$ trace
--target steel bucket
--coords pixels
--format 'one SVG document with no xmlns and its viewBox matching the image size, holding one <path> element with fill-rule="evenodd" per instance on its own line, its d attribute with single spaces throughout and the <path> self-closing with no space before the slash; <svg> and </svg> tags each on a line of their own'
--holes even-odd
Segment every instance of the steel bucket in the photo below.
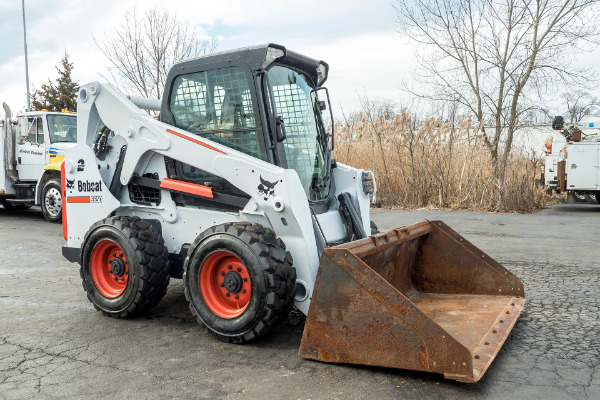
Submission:
<svg viewBox="0 0 600 400">
<path fill-rule="evenodd" d="M 299 353 L 304 358 L 327 362 L 361 364 L 441 373 L 445 378 L 465 382 L 477 382 L 492 363 L 516 322 L 525 304 L 523 284 L 521 280 L 446 225 L 439 221 L 423 221 L 417 224 L 392 230 L 349 243 L 327 248 L 323 252 Z"/>
</svg>

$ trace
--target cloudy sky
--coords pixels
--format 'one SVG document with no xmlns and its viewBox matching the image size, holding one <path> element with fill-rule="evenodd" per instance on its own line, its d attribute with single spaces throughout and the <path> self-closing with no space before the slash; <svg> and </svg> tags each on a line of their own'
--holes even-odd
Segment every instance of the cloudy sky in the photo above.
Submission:
<svg viewBox="0 0 600 400">
<path fill-rule="evenodd" d="M 72 76 L 81 84 L 102 79 L 100 74 L 106 74 L 107 62 L 93 44 L 93 37 L 101 37 L 121 24 L 124 12 L 136 8 L 140 13 L 151 6 L 177 13 L 178 19 L 186 21 L 199 32 L 219 39 L 218 51 L 271 42 L 282 44 L 291 49 L 317 59 L 322 59 L 330 64 L 329 87 L 336 116 L 356 110 L 360 105 L 360 96 L 367 96 L 371 99 L 388 99 L 400 103 L 408 103 L 412 99 L 401 90 L 404 81 L 411 82 L 410 72 L 416 68 L 412 61 L 413 47 L 395 31 L 395 19 L 394 0 L 349 1 L 345 0 L 279 0 L 275 1 L 255 0 L 222 0 L 216 1 L 157 0 L 25 0 L 27 27 L 30 85 L 38 88 L 50 78 L 53 82 L 57 78 L 56 68 L 66 50 L 75 68 Z M 7 102 L 14 111 L 24 110 L 26 99 L 21 0 L 0 0 L 0 38 L 0 102 Z M 582 65 L 597 65 L 600 50 L 590 54 L 574 55 Z M 590 83 L 590 91 L 600 96 L 600 90 Z M 558 102 L 556 113 L 563 112 L 562 102 Z"/>
<path fill-rule="evenodd" d="M 123 13 L 137 6 L 138 11 L 154 6 L 177 13 L 178 18 L 189 22 L 197 31 L 219 38 L 219 51 L 256 44 L 271 42 L 282 44 L 290 49 L 329 63 L 330 67 L 328 85 L 336 113 L 352 111 L 360 105 L 359 97 L 367 94 L 370 99 L 385 98 L 401 101 L 406 98 L 401 89 L 403 80 L 409 76 L 411 50 L 394 30 L 395 14 L 391 0 L 375 0 L 356 2 L 344 0 L 265 1 L 229 0 L 211 1 L 163 0 L 54 0 L 25 0 L 30 84 L 39 88 L 49 78 L 53 80 L 57 77 L 56 68 L 66 50 L 74 64 L 73 78 L 81 84 L 101 79 L 100 74 L 105 74 L 107 65 L 102 54 L 95 48 L 93 37 L 101 37 L 122 22 Z M 14 111 L 23 110 L 26 104 L 26 95 L 21 0 L 1 0 L 0 4 L 2 48 L 0 52 L 0 100 L 8 103 Z"/>
</svg>

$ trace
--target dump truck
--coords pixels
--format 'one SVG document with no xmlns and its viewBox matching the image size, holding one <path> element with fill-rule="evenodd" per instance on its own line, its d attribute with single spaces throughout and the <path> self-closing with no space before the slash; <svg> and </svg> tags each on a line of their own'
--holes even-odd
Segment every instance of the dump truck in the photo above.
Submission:
<svg viewBox="0 0 600 400">
<path fill-rule="evenodd" d="M 564 136 L 565 140 L 547 140 L 545 144 L 547 151 L 545 162 L 545 179 L 549 190 L 567 193 L 567 202 L 577 202 L 586 201 L 593 204 L 597 204 L 600 197 L 600 121 L 594 118 L 589 118 L 578 123 L 565 124 L 563 117 L 555 117 L 553 124 L 553 129 L 558 130 Z"/>
<path fill-rule="evenodd" d="M 66 110 L 59 112 L 38 111 L 18 113 L 13 120 L 11 109 L 7 104 L 3 103 L 5 117 L 1 124 L 0 141 L 0 164 L 2 168 L 0 175 L 0 204 L 6 209 L 25 208 L 36 205 L 41 207 L 44 217 L 50 222 L 60 222 L 62 218 L 62 199 L 60 179 L 61 164 L 64 158 L 64 151 L 75 144 L 77 137 L 76 131 L 77 127 L 76 116 Z"/>
<path fill-rule="evenodd" d="M 436 372 L 461 382 L 476 382 L 482 377 L 510 333 L 525 304 L 523 282 L 441 221 L 428 221 L 379 233 L 371 231 L 369 200 L 377 191 L 374 173 L 338 163 L 332 157 L 335 143 L 333 125 L 326 126 L 324 112 L 333 121 L 327 87 L 328 64 L 289 50 L 275 43 L 208 55 L 176 63 L 169 72 L 162 100 L 156 103 L 159 121 L 140 109 L 152 106 L 129 99 L 109 84 L 94 82 L 82 86 L 78 96 L 78 143 L 66 152 L 62 172 L 65 206 L 63 210 L 64 258 L 79 263 L 83 287 L 94 307 L 108 317 L 130 317 L 146 312 L 161 301 L 171 278 L 182 278 L 191 313 L 223 342 L 246 343 L 274 330 L 286 317 L 294 305 L 307 316 L 299 353 L 305 359 Z"/>
</svg>

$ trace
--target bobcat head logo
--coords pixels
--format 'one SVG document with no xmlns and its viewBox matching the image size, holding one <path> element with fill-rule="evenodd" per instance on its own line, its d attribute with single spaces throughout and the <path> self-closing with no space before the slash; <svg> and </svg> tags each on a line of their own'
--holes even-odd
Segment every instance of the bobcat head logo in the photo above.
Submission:
<svg viewBox="0 0 600 400">
<path fill-rule="evenodd" d="M 274 188 L 278 182 L 279 181 L 271 182 L 267 181 L 262 178 L 262 175 L 260 178 L 261 183 L 258 186 L 258 191 L 259 195 L 263 195 L 265 202 L 268 198 L 268 196 L 275 196 L 275 193 Z"/>
<path fill-rule="evenodd" d="M 75 179 L 71 180 L 66 179 L 66 185 L 67 189 L 71 190 L 72 189 L 74 188 Z"/>
</svg>

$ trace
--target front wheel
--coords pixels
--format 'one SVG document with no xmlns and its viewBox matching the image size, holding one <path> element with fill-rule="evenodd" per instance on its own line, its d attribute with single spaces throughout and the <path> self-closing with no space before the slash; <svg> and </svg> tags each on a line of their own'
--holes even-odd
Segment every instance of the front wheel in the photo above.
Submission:
<svg viewBox="0 0 600 400">
<path fill-rule="evenodd" d="M 42 191 L 41 206 L 42 212 L 46 220 L 50 222 L 60 222 L 62 219 L 62 212 L 63 202 L 60 182 L 54 179 L 46 182 L 43 187 Z"/>
<path fill-rule="evenodd" d="M 100 221 L 93 225 L 86 235 L 83 246 L 80 272 L 84 289 L 90 302 L 105 315 L 118 318 L 136 315 L 148 310 L 160 302 L 166 292 L 170 279 L 169 270 L 168 251 L 158 230 L 148 221 L 135 217 L 112 217 Z"/>
<path fill-rule="evenodd" d="M 284 243 L 270 230 L 258 224 L 242 223 L 227 223 L 205 230 L 193 243 L 184 264 L 184 292 L 193 314 L 222 340 L 227 342 L 242 343 L 263 335 L 273 329 L 284 320 L 294 304 L 296 273 L 290 253 L 286 251 Z"/>
</svg>

